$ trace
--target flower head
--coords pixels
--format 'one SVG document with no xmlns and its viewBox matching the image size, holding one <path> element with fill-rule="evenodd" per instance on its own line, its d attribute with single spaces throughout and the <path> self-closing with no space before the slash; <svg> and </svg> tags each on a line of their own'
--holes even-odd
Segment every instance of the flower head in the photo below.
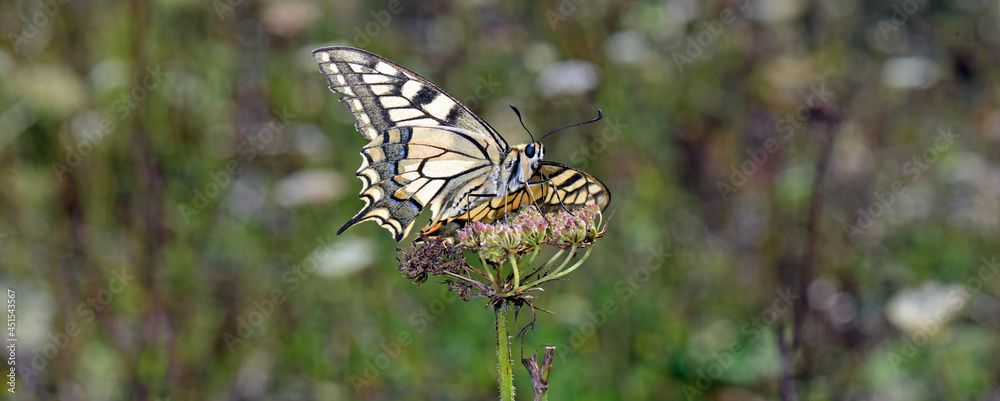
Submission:
<svg viewBox="0 0 1000 401">
<path fill-rule="evenodd" d="M 425 282 L 428 274 L 448 276 L 448 289 L 459 292 L 463 300 L 478 296 L 490 298 L 490 305 L 506 302 L 527 303 L 532 298 L 527 291 L 540 289 L 539 284 L 562 277 L 579 267 L 589 255 L 590 247 L 604 232 L 600 209 L 595 205 L 588 205 L 571 211 L 565 209 L 544 214 L 535 207 L 526 207 L 493 223 L 470 222 L 457 232 L 453 245 L 442 237 L 420 237 L 420 245 L 400 258 L 400 269 L 407 278 L 415 279 L 416 284 Z M 546 262 L 536 267 L 531 266 L 542 245 L 551 245 L 561 249 Z M 479 268 L 466 263 L 464 250 L 475 254 L 483 266 Z M 581 258 L 571 265 L 570 261 L 578 256 L 578 250 L 588 248 Z"/>
<path fill-rule="evenodd" d="M 474 221 L 458 231 L 458 239 L 461 246 L 473 251 L 479 251 L 489 247 L 499 247 L 505 251 L 496 253 L 520 253 L 531 250 L 542 244 L 549 244 L 563 247 L 587 247 L 603 234 L 603 229 L 598 227 L 601 223 L 600 209 L 595 205 L 591 204 L 572 211 L 565 210 L 543 215 L 536 208 L 528 207 L 523 209 L 507 219 L 491 224 Z"/>
</svg>

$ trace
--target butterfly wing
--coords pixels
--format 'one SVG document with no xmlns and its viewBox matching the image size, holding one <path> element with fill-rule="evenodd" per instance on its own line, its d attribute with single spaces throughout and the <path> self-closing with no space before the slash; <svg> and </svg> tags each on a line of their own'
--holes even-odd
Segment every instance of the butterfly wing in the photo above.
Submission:
<svg viewBox="0 0 1000 401">
<path fill-rule="evenodd" d="M 545 212 L 555 211 L 564 208 L 579 207 L 589 204 L 596 204 L 602 210 L 606 208 L 610 202 L 611 198 L 610 192 L 604 183 L 592 175 L 577 168 L 553 161 L 543 161 L 539 170 L 532 178 L 531 182 L 542 181 L 542 195 L 540 205 Z"/>
<path fill-rule="evenodd" d="M 356 128 L 368 141 L 396 126 L 448 126 L 479 133 L 488 137 L 486 141 L 494 143 L 503 153 L 508 147 L 506 141 L 490 126 L 452 96 L 433 83 L 413 72 L 381 56 L 356 48 L 335 46 L 316 49 L 312 53 L 322 73 L 326 76 L 332 91 L 345 94 L 341 101 L 347 104 L 356 121 Z"/>
<path fill-rule="evenodd" d="M 443 219 L 439 222 L 430 224 L 422 229 L 425 234 L 450 236 L 469 221 L 491 222 L 534 201 L 544 213 L 555 212 L 564 208 L 571 210 L 589 204 L 596 204 L 603 210 L 609 205 L 611 196 L 605 184 L 591 174 L 568 165 L 550 161 L 542 161 L 538 170 L 530 179 L 531 184 L 505 197 L 498 197 L 477 206 L 465 214 L 451 218 Z"/>
<path fill-rule="evenodd" d="M 362 150 L 364 160 L 357 174 L 363 183 L 360 198 L 366 201 L 366 206 L 339 230 L 338 234 L 350 227 L 363 221 L 374 220 L 391 232 L 398 242 L 405 237 L 411 229 L 416 216 L 427 206 L 432 210 L 432 221 L 437 221 L 444 207 L 451 208 L 461 207 L 454 200 L 468 199 L 463 195 L 472 192 L 488 183 L 486 177 L 495 176 L 496 164 L 492 162 L 482 138 L 454 128 L 408 127 L 393 128 L 377 137 Z"/>
<path fill-rule="evenodd" d="M 356 122 L 356 129 L 372 142 L 362 150 L 364 161 L 357 174 L 364 181 L 360 196 L 366 203 L 365 208 L 340 229 L 337 234 L 362 221 L 374 220 L 389 230 L 398 242 L 408 234 L 417 215 L 427 206 L 432 209 L 432 221 L 436 221 L 443 208 L 453 209 L 469 199 L 467 195 L 483 187 L 489 177 L 494 176 L 510 146 L 496 131 L 453 97 L 428 80 L 391 61 L 366 51 L 348 47 L 328 47 L 315 50 L 313 55 L 333 91 L 345 94 L 341 101 L 346 103 Z"/>
</svg>

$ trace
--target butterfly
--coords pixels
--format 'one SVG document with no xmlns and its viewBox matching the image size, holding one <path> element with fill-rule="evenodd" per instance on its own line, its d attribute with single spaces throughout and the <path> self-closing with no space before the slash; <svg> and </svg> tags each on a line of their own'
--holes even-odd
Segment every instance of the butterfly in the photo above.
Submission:
<svg viewBox="0 0 1000 401">
<path fill-rule="evenodd" d="M 347 105 L 356 122 L 355 127 L 370 143 L 361 150 L 362 164 L 356 174 L 363 182 L 360 198 L 366 202 L 365 207 L 339 230 L 338 234 L 363 221 L 373 220 L 390 231 L 397 243 L 409 234 L 418 214 L 426 208 L 431 209 L 431 222 L 420 231 L 428 235 L 449 235 L 469 221 L 491 222 L 527 204 L 534 203 L 545 212 L 593 203 L 604 209 L 610 201 L 610 192 L 602 182 L 590 174 L 565 164 L 543 160 L 544 148 L 539 141 L 511 147 L 496 130 L 441 88 L 415 73 L 378 55 L 356 48 L 335 46 L 316 49 L 312 53 L 331 90 L 346 95 L 339 100 Z"/>
</svg>

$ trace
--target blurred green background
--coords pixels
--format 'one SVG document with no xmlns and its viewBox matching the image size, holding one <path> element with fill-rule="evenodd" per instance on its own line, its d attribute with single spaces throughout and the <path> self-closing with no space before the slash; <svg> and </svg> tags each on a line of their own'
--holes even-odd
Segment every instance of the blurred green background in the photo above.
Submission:
<svg viewBox="0 0 1000 401">
<path fill-rule="evenodd" d="M 535 135 L 605 113 L 604 120 L 546 138 L 546 158 L 587 169 L 613 191 L 611 226 L 584 267 L 539 295 L 534 304 L 547 310 L 524 340 L 526 354 L 544 342 L 558 346 L 549 389 L 552 400 L 752 399 L 1000 400 L 1000 104 L 1000 4 L 979 0 L 949 2 L 824 0 L 447 2 L 188 0 L 129 1 L 15 0 L 0 5 L 0 286 L 15 291 L 18 374 L 14 399 L 105 400 L 489 400 L 497 397 L 493 318 L 483 299 L 462 303 L 433 280 L 418 287 L 399 276 L 392 237 L 375 223 L 364 223 L 337 237 L 334 232 L 363 206 L 355 173 L 365 142 L 309 54 L 322 45 L 354 45 L 387 57 L 439 84 L 497 128 L 512 145 L 529 139 L 507 105 L 516 104 Z M 531 396 L 524 368 L 514 364 L 521 400 Z"/>
</svg>

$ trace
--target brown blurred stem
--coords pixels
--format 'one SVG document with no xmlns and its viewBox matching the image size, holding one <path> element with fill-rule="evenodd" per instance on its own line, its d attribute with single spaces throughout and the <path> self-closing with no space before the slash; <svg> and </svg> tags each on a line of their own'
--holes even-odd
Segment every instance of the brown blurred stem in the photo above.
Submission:
<svg viewBox="0 0 1000 401">
<path fill-rule="evenodd" d="M 546 346 L 544 352 L 542 362 L 540 366 L 537 359 L 537 349 L 531 358 L 522 358 L 522 362 L 528 371 L 531 378 L 535 401 L 542 401 L 547 399 L 548 378 L 550 373 L 556 347 L 552 346 Z"/>
<path fill-rule="evenodd" d="M 802 328 L 807 318 L 809 308 L 807 290 L 814 277 L 817 246 L 820 235 L 820 225 L 822 214 L 825 181 L 835 141 L 836 128 L 840 121 L 840 112 L 831 106 L 824 105 L 817 109 L 811 109 L 810 119 L 823 125 L 821 140 L 822 152 L 816 166 L 807 225 L 807 235 L 796 290 L 797 297 L 793 309 L 793 326 L 791 346 L 787 343 L 783 327 L 778 328 L 778 339 L 781 356 L 781 375 L 779 389 L 782 401 L 798 400 L 794 385 L 796 355 L 800 354 L 802 343 Z M 781 266 L 785 263 L 779 262 L 779 275 L 786 271 Z"/>
</svg>

